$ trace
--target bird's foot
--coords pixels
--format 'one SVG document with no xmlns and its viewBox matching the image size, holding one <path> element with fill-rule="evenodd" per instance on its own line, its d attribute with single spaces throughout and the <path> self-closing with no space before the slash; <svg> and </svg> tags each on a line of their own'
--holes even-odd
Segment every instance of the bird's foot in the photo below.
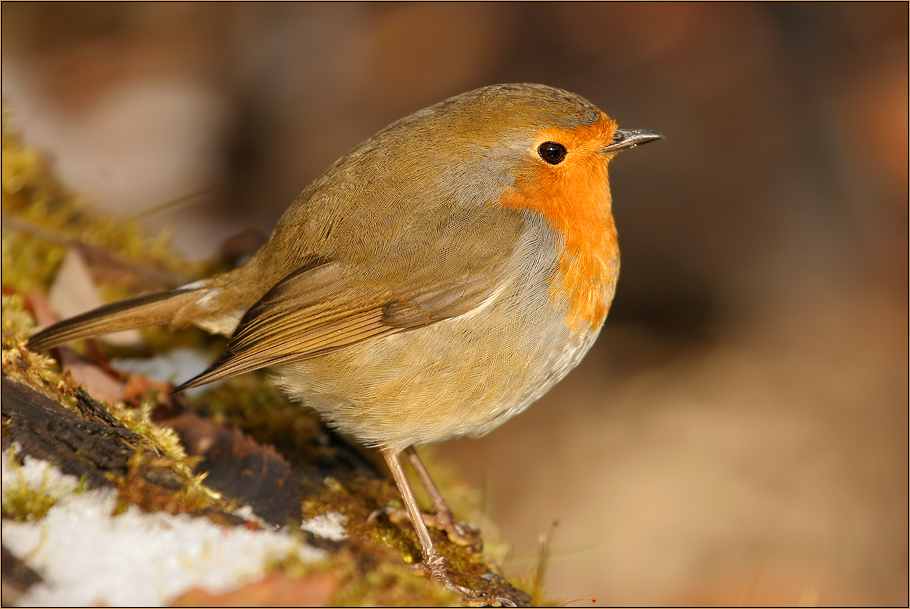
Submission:
<svg viewBox="0 0 910 609">
<path fill-rule="evenodd" d="M 445 565 L 444 559 L 437 551 L 430 556 L 424 555 L 420 566 L 423 571 L 449 589 L 461 595 L 463 604 L 472 607 L 517 607 L 513 600 L 456 584 L 451 578 Z"/>
<path fill-rule="evenodd" d="M 473 607 L 517 607 L 518 605 L 511 599 L 483 592 L 460 586 L 448 586 L 458 592 L 462 595 L 462 601 L 466 606 Z"/>
<path fill-rule="evenodd" d="M 428 513 L 421 511 L 422 519 L 427 526 L 439 530 L 445 531 L 449 540 L 474 552 L 480 552 L 484 546 L 478 529 L 466 523 L 459 523 L 451 516 Z M 397 524 L 411 521 L 408 512 L 402 508 L 385 507 L 376 510 L 368 517 L 368 522 L 372 522 L 377 517 L 382 514 L 388 517 L 390 521 Z"/>
</svg>

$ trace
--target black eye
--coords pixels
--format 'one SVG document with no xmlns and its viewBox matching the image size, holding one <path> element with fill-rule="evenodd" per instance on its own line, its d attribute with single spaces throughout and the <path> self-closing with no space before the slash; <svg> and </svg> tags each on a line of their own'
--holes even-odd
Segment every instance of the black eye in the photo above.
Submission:
<svg viewBox="0 0 910 609">
<path fill-rule="evenodd" d="M 561 162 L 565 158 L 567 151 L 563 145 L 553 142 L 545 142 L 538 147 L 538 152 L 541 158 L 546 162 L 550 164 L 555 165 Z"/>
</svg>

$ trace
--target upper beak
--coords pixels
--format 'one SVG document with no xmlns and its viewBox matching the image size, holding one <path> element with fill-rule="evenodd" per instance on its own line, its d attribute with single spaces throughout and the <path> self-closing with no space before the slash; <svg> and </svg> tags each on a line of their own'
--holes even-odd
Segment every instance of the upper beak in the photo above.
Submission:
<svg viewBox="0 0 910 609">
<path fill-rule="evenodd" d="M 613 143 L 604 148 L 602 152 L 613 153 L 627 149 L 665 137 L 658 132 L 646 130 L 636 130 L 620 129 L 615 132 L 613 139 Z"/>
</svg>

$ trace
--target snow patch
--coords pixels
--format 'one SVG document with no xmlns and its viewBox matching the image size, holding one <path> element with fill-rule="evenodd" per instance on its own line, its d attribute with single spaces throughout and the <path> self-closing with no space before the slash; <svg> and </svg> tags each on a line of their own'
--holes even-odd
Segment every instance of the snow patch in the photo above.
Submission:
<svg viewBox="0 0 910 609">
<path fill-rule="evenodd" d="M 163 513 L 145 513 L 132 506 L 119 516 L 111 516 L 118 502 L 112 490 L 102 490 L 74 493 L 79 481 L 63 474 L 46 462 L 26 457 L 21 467 L 10 463 L 10 451 L 4 451 L 2 459 L 2 494 L 5 502 L 10 489 L 22 484 L 60 498 L 40 522 L 16 522 L 5 519 L 2 523 L 3 545 L 43 576 L 43 582 L 32 587 L 18 600 L 24 606 L 72 606 L 77 605 L 146 606 L 165 604 L 190 588 L 202 587 L 213 593 L 223 593 L 265 575 L 264 566 L 270 560 L 296 555 L 304 562 L 314 562 L 325 558 L 325 552 L 300 543 L 285 531 L 250 530 L 243 527 L 221 527 L 206 519 Z"/>
</svg>

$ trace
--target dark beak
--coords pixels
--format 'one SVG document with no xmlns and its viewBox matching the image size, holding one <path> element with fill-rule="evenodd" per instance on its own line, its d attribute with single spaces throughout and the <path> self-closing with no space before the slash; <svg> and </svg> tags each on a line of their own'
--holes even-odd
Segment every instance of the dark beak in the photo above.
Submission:
<svg viewBox="0 0 910 609">
<path fill-rule="evenodd" d="M 644 130 L 626 130 L 620 129 L 615 132 L 613 139 L 613 143 L 604 148 L 603 152 L 611 154 L 623 150 L 627 149 L 659 139 L 663 139 L 663 135 L 654 131 Z"/>
</svg>

